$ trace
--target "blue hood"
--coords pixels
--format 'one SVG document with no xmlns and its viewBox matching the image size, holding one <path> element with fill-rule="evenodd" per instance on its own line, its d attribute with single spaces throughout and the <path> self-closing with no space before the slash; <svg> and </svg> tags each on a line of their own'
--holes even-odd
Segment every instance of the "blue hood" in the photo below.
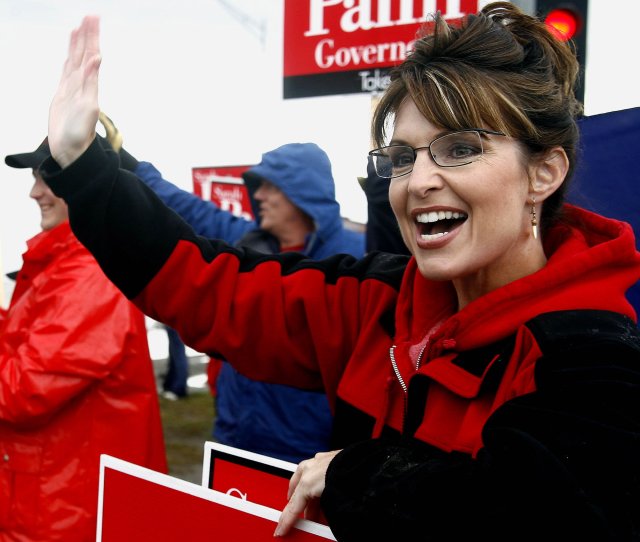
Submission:
<svg viewBox="0 0 640 542">
<path fill-rule="evenodd" d="M 262 155 L 261 162 L 244 173 L 243 177 L 249 191 L 255 216 L 259 225 L 259 219 L 253 194 L 262 180 L 267 180 L 284 192 L 288 199 L 312 218 L 316 226 L 316 234 L 320 240 L 325 241 L 342 228 L 339 203 L 335 200 L 335 189 L 330 162 L 326 153 L 314 143 L 294 143 L 283 145 Z"/>
</svg>

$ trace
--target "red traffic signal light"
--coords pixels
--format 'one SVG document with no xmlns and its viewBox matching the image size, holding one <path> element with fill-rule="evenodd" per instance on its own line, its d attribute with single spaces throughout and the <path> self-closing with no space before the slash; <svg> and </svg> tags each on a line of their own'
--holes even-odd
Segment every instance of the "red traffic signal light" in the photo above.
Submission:
<svg viewBox="0 0 640 542">
<path fill-rule="evenodd" d="M 580 65 L 580 74 L 578 84 L 576 88 L 576 96 L 580 101 L 584 101 L 584 83 L 586 59 L 589 0 L 535 0 L 535 6 L 534 11 L 541 21 L 545 23 L 550 32 L 559 40 L 566 42 L 570 41 L 575 47 L 577 58 Z"/>
<path fill-rule="evenodd" d="M 546 15 L 544 21 L 554 35 L 559 39 L 563 41 L 567 41 L 573 38 L 581 29 L 583 23 L 579 13 L 569 8 L 556 8 L 549 11 Z"/>
</svg>

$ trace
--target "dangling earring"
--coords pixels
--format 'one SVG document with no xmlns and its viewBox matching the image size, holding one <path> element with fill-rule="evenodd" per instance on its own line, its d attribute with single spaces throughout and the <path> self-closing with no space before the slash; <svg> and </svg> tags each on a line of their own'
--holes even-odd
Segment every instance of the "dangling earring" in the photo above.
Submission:
<svg viewBox="0 0 640 542">
<path fill-rule="evenodd" d="M 537 223 L 538 225 L 535 207 L 536 200 L 534 195 L 532 198 L 532 203 L 530 211 L 531 217 L 531 222 L 533 235 L 534 239 L 538 239 L 538 230 Z"/>
</svg>

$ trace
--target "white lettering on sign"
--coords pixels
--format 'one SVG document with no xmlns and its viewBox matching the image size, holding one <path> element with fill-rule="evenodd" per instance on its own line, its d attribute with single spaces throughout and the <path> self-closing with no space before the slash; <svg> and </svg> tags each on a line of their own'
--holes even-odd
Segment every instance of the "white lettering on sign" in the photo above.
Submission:
<svg viewBox="0 0 640 542">
<path fill-rule="evenodd" d="M 241 190 L 238 186 L 232 187 L 228 187 L 214 186 L 214 192 L 215 196 L 220 200 L 231 200 L 242 201 L 243 195 Z"/>
<path fill-rule="evenodd" d="M 251 214 L 243 210 L 242 201 L 234 200 L 220 199 L 220 209 L 229 212 L 235 216 L 240 217 L 246 220 L 251 221 L 252 219 Z"/>
<path fill-rule="evenodd" d="M 215 197 L 219 202 L 220 209 L 229 212 L 235 216 L 243 218 L 246 220 L 252 220 L 251 213 L 243 210 L 243 194 L 240 187 L 234 186 L 230 187 L 214 186 L 213 189 L 213 193 Z"/>
<path fill-rule="evenodd" d="M 309 21 L 308 30 L 303 33 L 306 37 L 326 35 L 330 33 L 329 29 L 325 27 L 325 10 L 331 7 L 338 6 L 343 12 L 340 18 L 340 30 L 347 33 L 361 30 L 369 30 L 375 28 L 383 28 L 398 25 L 414 24 L 425 20 L 436 11 L 436 0 L 418 0 L 418 5 L 422 3 L 422 12 L 418 17 L 414 17 L 416 0 L 400 0 L 399 18 L 391 19 L 391 0 L 378 0 L 375 15 L 372 11 L 372 0 L 309 0 Z M 443 15 L 445 19 L 457 19 L 464 15 L 461 11 L 460 0 L 447 0 Z"/>
<path fill-rule="evenodd" d="M 238 497 L 246 501 L 247 499 L 247 495 L 246 493 L 242 493 L 239 489 L 235 488 L 231 488 L 225 493 L 228 495 Z"/>
<path fill-rule="evenodd" d="M 389 75 L 381 75 L 380 71 L 379 69 L 375 69 L 372 76 L 369 71 L 363 71 L 358 74 L 361 80 L 361 90 L 365 92 L 383 91 L 390 85 L 390 79 Z"/>
<path fill-rule="evenodd" d="M 404 60 L 414 41 L 406 42 L 400 42 L 373 44 L 345 47 L 334 49 L 334 40 L 330 39 L 323 39 L 316 46 L 314 57 L 316 63 L 318 67 L 326 69 L 335 66 L 342 67 L 350 65 L 370 64 L 381 63 L 395 63 Z"/>
</svg>

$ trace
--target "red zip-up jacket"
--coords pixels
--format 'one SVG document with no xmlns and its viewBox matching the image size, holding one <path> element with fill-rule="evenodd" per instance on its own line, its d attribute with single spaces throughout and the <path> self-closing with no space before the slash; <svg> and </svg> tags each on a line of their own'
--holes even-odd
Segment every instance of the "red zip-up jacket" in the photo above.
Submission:
<svg viewBox="0 0 640 542">
<path fill-rule="evenodd" d="M 640 258 L 630 226 L 567 205 L 565 221 L 544 236 L 548 263 L 543 269 L 483 296 L 456 313 L 455 292 L 450 284 L 425 280 L 409 257 L 375 253 L 359 260 L 344 255 L 313 262 L 295 254 L 266 255 L 198 237 L 130 173 L 118 170 L 118 158 L 95 143 L 73 164 L 61 172 L 52 159 L 44 165 L 46 182 L 69 203 L 73 230 L 98 259 L 108 276 L 148 315 L 177 329 L 187 344 L 196 350 L 236 360 L 235 367 L 252 378 L 326 391 L 334 411 L 334 448 L 345 448 L 329 466 L 322 503 L 332 528 L 339 540 L 378 539 L 408 535 L 417 527 L 423 540 L 456 540 L 473 535 L 508 540 L 519 525 L 519 541 L 546 534 L 623 538 L 638 527 L 638 496 L 640 433 L 640 376 L 634 312 L 624 292 L 640 278 Z M 574 335 L 562 356 L 544 356 L 543 349 L 555 332 L 565 329 Z M 608 336 L 610 356 L 599 373 L 593 366 L 603 357 L 598 328 L 615 328 Z M 552 320 L 534 320 L 544 313 L 552 313 Z M 617 336 L 633 338 L 618 345 Z"/>
</svg>

